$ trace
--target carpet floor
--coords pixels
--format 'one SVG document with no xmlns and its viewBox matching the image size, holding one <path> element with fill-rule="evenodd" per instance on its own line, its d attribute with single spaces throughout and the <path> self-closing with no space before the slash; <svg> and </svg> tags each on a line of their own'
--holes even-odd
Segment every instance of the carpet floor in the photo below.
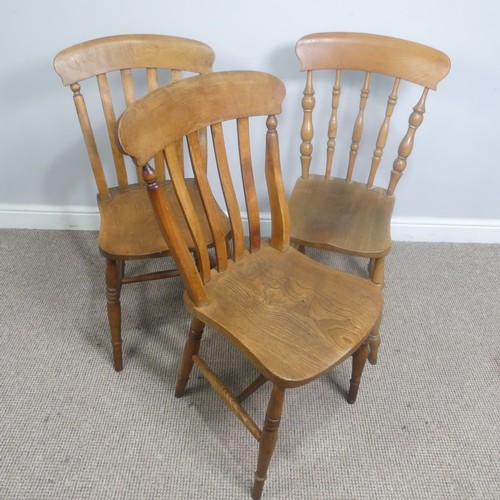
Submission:
<svg viewBox="0 0 500 500">
<path fill-rule="evenodd" d="M 206 381 L 195 370 L 184 399 L 173 398 L 176 373 L 190 318 L 183 306 L 180 279 L 127 285 L 122 291 L 124 370 L 120 374 L 113 371 L 104 292 L 104 261 L 97 252 L 96 232 L 16 230 L 0 229 L 0 499 L 249 499 L 258 445 L 214 393 Z M 500 245 L 413 243 L 396 243 L 386 263 L 385 307 L 378 366 L 367 365 L 356 405 L 346 404 L 350 362 L 308 385 L 288 392 L 276 452 L 272 460 L 264 494 L 265 499 L 500 499 Z M 256 376 L 252 368 L 223 339 L 209 330 L 202 345 L 203 355 L 232 389 L 242 388 Z M 365 261 L 311 250 L 307 254 L 320 261 L 361 275 L 366 272 Z M 248 412 L 261 424 L 270 390 L 266 385 L 247 401 Z M 133 263 L 130 268 L 140 271 L 166 265 L 158 260 L 152 264 Z"/>
</svg>

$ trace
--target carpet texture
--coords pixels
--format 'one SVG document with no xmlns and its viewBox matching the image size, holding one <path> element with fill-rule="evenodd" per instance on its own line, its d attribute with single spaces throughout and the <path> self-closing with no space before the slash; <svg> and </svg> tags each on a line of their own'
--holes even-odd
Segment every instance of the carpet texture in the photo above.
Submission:
<svg viewBox="0 0 500 500">
<path fill-rule="evenodd" d="M 249 499 L 257 455 L 257 443 L 219 399 L 195 368 L 185 397 L 177 401 L 173 395 L 177 368 L 190 319 L 181 302 L 182 285 L 179 279 L 128 285 L 122 289 L 124 372 L 113 372 L 104 293 L 104 260 L 98 255 L 95 232 L 15 230 L 0 231 L 0 499 Z M 357 402 L 352 407 L 344 401 L 350 374 L 350 362 L 306 386 L 288 391 L 277 448 L 270 467 L 264 499 L 500 499 L 500 245 L 396 243 L 386 263 L 386 299 L 378 366 L 366 366 Z M 201 353 L 235 392 L 254 378 L 254 370 L 222 339 L 208 329 Z M 360 275 L 365 274 L 365 261 L 308 250 L 311 257 Z M 261 424 L 270 390 L 268 384 L 247 401 L 248 412 Z M 152 264 L 134 263 L 129 266 L 139 272 L 174 263 L 157 261 Z"/>
</svg>

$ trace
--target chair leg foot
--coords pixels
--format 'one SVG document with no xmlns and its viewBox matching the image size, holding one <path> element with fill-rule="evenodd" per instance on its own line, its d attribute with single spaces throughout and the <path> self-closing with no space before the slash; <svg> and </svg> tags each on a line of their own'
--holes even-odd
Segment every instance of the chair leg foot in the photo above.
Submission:
<svg viewBox="0 0 500 500">
<path fill-rule="evenodd" d="M 106 259 L 106 287 L 107 307 L 108 319 L 110 327 L 113 356 L 113 363 L 115 371 L 120 371 L 123 369 L 122 350 L 121 327 L 121 310 L 120 297 L 121 289 L 122 267 L 121 261 Z"/>
<path fill-rule="evenodd" d="M 359 388 L 362 373 L 367 359 L 368 351 L 368 343 L 364 342 L 353 355 L 352 364 L 352 376 L 350 382 L 350 387 L 347 399 L 348 404 L 353 404 L 356 400 Z"/>
<path fill-rule="evenodd" d="M 267 474 L 268 467 L 274 451 L 277 439 L 277 433 L 280 423 L 284 399 L 284 389 L 274 384 L 271 396 L 268 406 L 259 447 L 258 463 L 252 490 L 252 500 L 258 500 L 261 498 Z"/>
<path fill-rule="evenodd" d="M 193 318 L 188 335 L 188 337 L 184 349 L 182 361 L 177 380 L 175 391 L 175 397 L 179 398 L 183 396 L 193 365 L 193 356 L 198 354 L 200 344 L 203 333 L 204 323 L 196 318 Z"/>
</svg>

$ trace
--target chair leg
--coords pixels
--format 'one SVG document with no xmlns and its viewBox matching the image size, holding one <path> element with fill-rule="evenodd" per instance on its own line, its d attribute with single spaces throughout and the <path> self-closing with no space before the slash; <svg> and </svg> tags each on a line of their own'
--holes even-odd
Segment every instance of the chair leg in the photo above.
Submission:
<svg viewBox="0 0 500 500">
<path fill-rule="evenodd" d="M 384 288 L 385 281 L 384 272 L 384 258 L 371 259 L 369 268 L 371 267 L 370 277 L 371 281 L 382 289 Z M 370 334 L 369 342 L 370 350 L 368 357 L 368 361 L 373 365 L 377 364 L 378 351 L 381 341 L 379 333 L 380 322 Z"/>
<path fill-rule="evenodd" d="M 360 383 L 361 377 L 368 355 L 368 342 L 364 342 L 352 356 L 352 376 L 350 382 L 350 387 L 347 402 L 352 405 L 356 400 Z"/>
<path fill-rule="evenodd" d="M 252 493 L 253 500 L 260 500 L 265 482 L 267 476 L 267 472 L 272 455 L 274 451 L 277 439 L 277 433 L 281 417 L 284 399 L 284 389 L 274 384 L 271 396 L 268 406 L 259 447 L 258 461 Z"/>
<path fill-rule="evenodd" d="M 185 345 L 183 355 L 181 366 L 179 372 L 175 390 L 175 397 L 179 398 L 183 396 L 193 365 L 193 356 L 198 353 L 201 339 L 203 334 L 204 323 L 196 318 L 193 318 L 188 335 L 188 338 Z"/>
<path fill-rule="evenodd" d="M 113 356 L 113 363 L 115 371 L 120 371 L 123 369 L 122 354 L 121 324 L 121 309 L 120 298 L 121 288 L 122 266 L 121 261 L 116 260 L 106 259 L 106 287 L 107 307 L 108 319 L 110 327 Z"/>
</svg>

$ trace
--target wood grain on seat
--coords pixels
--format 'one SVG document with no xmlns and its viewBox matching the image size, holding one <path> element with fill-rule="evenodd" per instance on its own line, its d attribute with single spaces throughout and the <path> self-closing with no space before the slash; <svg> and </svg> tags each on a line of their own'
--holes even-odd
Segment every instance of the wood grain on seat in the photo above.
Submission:
<svg viewBox="0 0 500 500">
<path fill-rule="evenodd" d="M 366 280 L 328 268 L 306 257 L 292 248 L 285 252 L 279 252 L 263 242 L 261 251 L 247 255 L 241 260 L 230 264 L 225 272 L 217 273 L 214 269 L 212 278 L 207 285 L 208 304 L 197 308 L 186 295 L 186 305 L 194 315 L 230 339 L 267 379 L 284 387 L 296 387 L 311 381 L 341 362 L 355 351 L 378 319 L 383 300 L 375 285 Z"/>
</svg>

